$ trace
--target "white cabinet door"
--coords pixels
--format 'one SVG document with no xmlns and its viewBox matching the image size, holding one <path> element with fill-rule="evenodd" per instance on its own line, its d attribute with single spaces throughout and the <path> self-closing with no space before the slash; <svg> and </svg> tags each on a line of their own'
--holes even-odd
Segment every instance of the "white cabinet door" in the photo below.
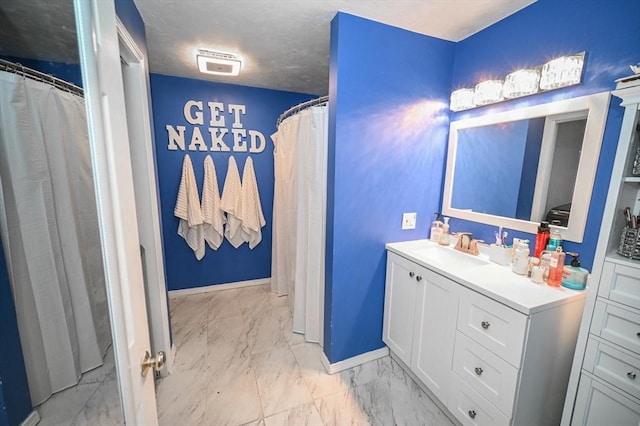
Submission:
<svg viewBox="0 0 640 426">
<path fill-rule="evenodd" d="M 602 425 L 633 426 L 640 424 L 640 404 L 594 379 L 593 379 L 584 374 L 580 378 L 573 418 L 571 422 L 571 426 L 598 426 Z"/>
<path fill-rule="evenodd" d="M 416 304 L 416 312 L 414 336 L 414 355 L 410 365 L 412 370 L 435 395 L 442 401 L 446 401 L 451 374 L 459 293 L 460 286 L 449 279 L 422 268 L 416 277 L 418 286 Z"/>
<path fill-rule="evenodd" d="M 416 270 L 420 268 L 414 263 L 389 251 L 387 261 L 384 316 L 383 325 L 383 340 L 396 355 L 407 365 L 411 365 L 411 356 L 413 336 L 416 291 L 417 289 Z"/>
</svg>

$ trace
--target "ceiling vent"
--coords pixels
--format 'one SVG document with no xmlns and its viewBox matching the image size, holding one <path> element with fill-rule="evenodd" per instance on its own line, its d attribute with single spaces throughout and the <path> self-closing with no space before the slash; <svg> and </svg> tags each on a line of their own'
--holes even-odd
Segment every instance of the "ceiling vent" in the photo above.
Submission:
<svg viewBox="0 0 640 426">
<path fill-rule="evenodd" d="M 239 74 L 242 66 L 242 61 L 241 57 L 228 53 L 201 49 L 199 48 L 196 56 L 199 70 L 202 73 L 217 75 L 235 76 Z"/>
</svg>

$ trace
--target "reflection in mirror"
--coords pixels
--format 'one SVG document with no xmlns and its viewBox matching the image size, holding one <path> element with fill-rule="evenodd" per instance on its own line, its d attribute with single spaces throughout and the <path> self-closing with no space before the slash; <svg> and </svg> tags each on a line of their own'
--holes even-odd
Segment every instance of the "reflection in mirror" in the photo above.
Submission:
<svg viewBox="0 0 640 426">
<path fill-rule="evenodd" d="M 539 222 L 545 220 L 561 228 L 563 238 L 581 243 L 605 123 L 609 97 L 608 93 L 603 93 L 452 122 L 443 201 L 443 213 L 453 217 L 534 233 Z"/>
<path fill-rule="evenodd" d="M 451 203 L 453 208 L 506 217 L 530 220 L 532 204 L 543 130 L 544 118 L 537 118 L 462 129 L 458 133 L 458 148 L 455 160 L 455 176 L 453 182 L 453 193 Z"/>
</svg>

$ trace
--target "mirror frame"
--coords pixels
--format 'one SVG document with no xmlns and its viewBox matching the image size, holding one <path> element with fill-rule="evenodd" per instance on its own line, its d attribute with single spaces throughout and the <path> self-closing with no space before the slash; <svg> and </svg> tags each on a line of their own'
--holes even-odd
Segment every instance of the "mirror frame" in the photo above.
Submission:
<svg viewBox="0 0 640 426">
<path fill-rule="evenodd" d="M 549 179 L 550 167 L 545 160 L 553 151 L 558 123 L 587 117 L 582 149 L 572 199 L 572 208 L 567 227 L 551 226 L 560 230 L 564 240 L 582 243 L 592 193 L 607 116 L 610 97 L 610 91 L 596 94 L 511 110 L 503 112 L 487 114 L 476 117 L 450 122 L 450 128 L 442 211 L 443 215 L 535 234 L 537 232 L 538 222 L 509 218 L 454 208 L 451 205 L 453 182 L 459 130 L 476 127 L 541 117 L 546 117 L 544 127 L 541 151 L 541 160 L 538 166 L 533 206 L 540 210 L 541 198 L 547 192 L 538 187 Z"/>
</svg>

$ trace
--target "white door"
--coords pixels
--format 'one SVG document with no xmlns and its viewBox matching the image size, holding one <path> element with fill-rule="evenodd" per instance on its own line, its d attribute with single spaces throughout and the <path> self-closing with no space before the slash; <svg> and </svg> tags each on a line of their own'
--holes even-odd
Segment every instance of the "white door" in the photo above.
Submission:
<svg viewBox="0 0 640 426">
<path fill-rule="evenodd" d="M 126 424 L 145 425 L 157 425 L 157 413 L 152 372 L 142 376 L 140 364 L 144 354 L 150 347 L 147 315 L 139 243 L 135 201 L 125 106 L 123 83 L 120 67 L 120 57 L 115 10 L 113 1 L 93 0 L 74 0 L 80 57 L 84 83 L 91 152 L 93 165 L 100 230 L 114 343 L 114 351 L 124 417 Z"/>
<path fill-rule="evenodd" d="M 405 364 L 410 366 L 413 340 L 413 330 L 417 281 L 422 269 L 412 262 L 388 251 L 385 293 L 385 301 L 383 325 L 383 340 L 389 347 Z"/>
<path fill-rule="evenodd" d="M 446 401 L 450 377 L 451 373 L 459 295 L 459 285 L 444 277 L 430 271 L 424 271 L 417 291 L 414 345 L 414 354 L 411 365 L 412 370 L 441 401 Z"/>
</svg>

